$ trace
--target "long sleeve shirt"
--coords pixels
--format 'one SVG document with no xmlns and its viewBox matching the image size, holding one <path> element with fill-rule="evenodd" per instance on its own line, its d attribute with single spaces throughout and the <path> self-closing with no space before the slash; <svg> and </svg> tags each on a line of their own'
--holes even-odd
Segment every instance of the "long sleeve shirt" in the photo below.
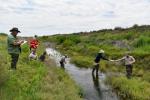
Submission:
<svg viewBox="0 0 150 100">
<path fill-rule="evenodd" d="M 14 43 L 16 42 L 17 44 L 18 40 L 17 37 L 13 36 L 14 35 L 9 35 L 7 40 L 8 50 L 9 55 L 10 54 L 14 53 L 12 54 L 20 54 L 20 49 L 21 49 L 20 45 L 15 45 Z"/>
<path fill-rule="evenodd" d="M 105 58 L 104 54 L 100 53 L 98 53 L 94 61 L 96 62 L 94 63 L 99 63 L 101 59 L 105 60 L 109 60 L 106 58 Z"/>
</svg>

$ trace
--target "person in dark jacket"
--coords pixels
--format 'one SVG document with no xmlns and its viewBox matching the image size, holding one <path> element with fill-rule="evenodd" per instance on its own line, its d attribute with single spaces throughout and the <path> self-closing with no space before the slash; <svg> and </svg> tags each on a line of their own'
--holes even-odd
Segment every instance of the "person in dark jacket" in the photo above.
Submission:
<svg viewBox="0 0 150 100">
<path fill-rule="evenodd" d="M 101 59 L 109 61 L 109 59 L 105 58 L 104 52 L 105 54 L 104 50 L 100 50 L 96 57 L 94 61 L 94 66 L 92 72 L 93 75 L 96 69 L 96 75 L 98 75 L 99 68 L 99 64 Z"/>
<path fill-rule="evenodd" d="M 46 52 L 44 52 L 39 58 L 40 61 L 44 62 L 46 58 Z"/>
</svg>

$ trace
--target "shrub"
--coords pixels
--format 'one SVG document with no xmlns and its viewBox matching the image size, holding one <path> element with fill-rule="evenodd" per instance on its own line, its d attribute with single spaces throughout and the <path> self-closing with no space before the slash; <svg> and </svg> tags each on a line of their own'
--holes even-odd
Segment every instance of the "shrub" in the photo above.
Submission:
<svg viewBox="0 0 150 100">
<path fill-rule="evenodd" d="M 131 32 L 128 33 L 123 37 L 128 40 L 133 39 L 131 38 L 135 35 Z"/>
<path fill-rule="evenodd" d="M 71 46 L 75 44 L 73 41 L 69 40 L 65 40 L 63 44 L 65 47 Z"/>
<path fill-rule="evenodd" d="M 84 68 L 92 67 L 92 64 L 93 60 L 91 58 L 83 56 L 74 56 L 73 58 L 72 56 L 71 62 L 74 63 L 79 67 L 86 67 Z"/>
<path fill-rule="evenodd" d="M 71 35 L 70 37 L 67 37 L 67 39 L 72 41 L 76 44 L 80 43 L 81 42 L 80 37 L 75 35 Z"/>
<path fill-rule="evenodd" d="M 98 53 L 100 48 L 96 46 L 88 46 L 87 49 L 87 54 L 92 55 L 92 56 L 97 54 Z"/>
<path fill-rule="evenodd" d="M 58 44 L 62 44 L 66 39 L 66 37 L 64 36 L 60 36 L 56 37 L 56 39 Z"/>
<path fill-rule="evenodd" d="M 142 36 L 140 36 L 137 40 L 134 45 L 136 46 L 134 47 L 140 47 L 149 46 L 150 44 L 150 37 Z"/>
</svg>

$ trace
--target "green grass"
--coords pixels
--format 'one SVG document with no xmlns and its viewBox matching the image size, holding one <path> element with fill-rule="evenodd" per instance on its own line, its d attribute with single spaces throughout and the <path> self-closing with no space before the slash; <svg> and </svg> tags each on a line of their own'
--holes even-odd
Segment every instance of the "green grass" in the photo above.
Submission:
<svg viewBox="0 0 150 100">
<path fill-rule="evenodd" d="M 1 52 L 0 57 L 1 57 L 0 64 L 0 99 L 3 100 L 76 100 L 80 100 L 81 99 L 80 94 L 81 96 L 80 90 L 73 80 L 69 77 L 67 73 L 60 69 L 54 66 L 56 65 L 52 63 L 48 64 L 45 64 L 38 61 L 29 61 L 28 58 L 29 53 L 28 46 L 29 45 L 24 45 L 22 48 L 22 52 L 17 66 L 17 70 L 13 71 L 9 70 L 10 66 L 10 57 L 7 52 L 6 42 L 6 38 L 8 38 L 4 35 L 0 35 L 0 50 Z M 44 48 L 41 42 L 41 46 L 38 49 L 38 55 L 42 54 L 44 50 Z M 47 59 L 48 61 L 46 62 L 52 62 Z"/>
<path fill-rule="evenodd" d="M 148 82 L 140 80 L 134 78 L 130 80 L 126 79 L 128 78 L 122 77 L 112 77 L 108 79 L 109 84 L 111 84 L 115 90 L 119 91 L 118 93 L 123 99 L 124 97 L 124 100 L 148 100 L 150 99 L 150 84 Z"/>
<path fill-rule="evenodd" d="M 53 71 L 49 71 L 46 76 L 46 77 L 42 79 L 42 81 L 40 85 L 41 87 L 39 88 L 41 88 L 39 92 L 38 91 L 37 95 L 40 99 L 42 96 L 42 100 L 49 100 L 47 99 L 54 100 L 80 100 L 82 99 L 78 96 L 83 94 L 81 92 L 79 88 L 79 87 L 76 86 L 70 79 L 66 73 L 64 73 L 64 70 L 60 70 L 60 69 L 55 67 L 51 67 L 46 69 L 50 70 L 54 70 Z M 49 77 L 52 76 L 54 77 Z"/>
<path fill-rule="evenodd" d="M 130 52 L 130 55 L 134 56 L 136 60 L 136 63 L 134 64 L 133 75 L 134 79 L 130 80 L 128 80 L 124 77 L 112 78 L 110 83 L 111 83 L 114 88 L 119 88 L 118 90 L 121 94 L 118 95 L 123 95 L 128 98 L 128 95 L 130 99 L 127 100 L 149 100 L 148 96 L 150 96 L 148 92 L 149 92 L 150 88 L 149 86 L 150 84 L 150 76 L 149 78 L 150 72 L 150 42 L 150 26 L 143 25 L 145 26 L 134 26 L 126 29 L 122 29 L 110 30 L 106 29 L 92 32 L 90 32 L 87 34 L 84 33 L 80 34 L 80 33 L 65 35 L 58 35 L 43 37 L 39 38 L 43 41 L 45 41 L 54 42 L 56 45 L 58 50 L 65 54 L 68 54 L 71 58 L 72 63 L 74 63 L 79 67 L 83 67 L 87 68 L 88 67 L 92 67 L 94 58 L 99 51 L 100 49 L 104 49 L 107 57 L 112 59 L 116 59 L 120 58 L 124 56 L 126 52 Z M 125 67 L 123 66 L 123 62 L 121 62 L 117 63 L 117 64 L 104 61 L 101 61 L 101 65 L 100 70 L 104 72 L 108 72 L 119 73 L 125 74 Z M 144 90 L 145 96 L 143 96 L 144 94 L 142 93 Z M 132 83 L 133 81 L 133 85 L 129 85 Z M 143 89 L 139 89 L 143 86 Z"/>
<path fill-rule="evenodd" d="M 71 62 L 76 64 L 76 65 L 80 67 L 87 68 L 92 67 L 92 62 L 93 64 L 92 59 L 89 58 L 84 56 L 74 56 L 73 58 L 72 56 Z"/>
</svg>

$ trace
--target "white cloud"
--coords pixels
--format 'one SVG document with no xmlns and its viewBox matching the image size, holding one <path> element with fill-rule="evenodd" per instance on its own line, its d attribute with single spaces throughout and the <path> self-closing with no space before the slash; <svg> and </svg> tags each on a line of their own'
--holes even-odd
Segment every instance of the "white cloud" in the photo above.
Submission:
<svg viewBox="0 0 150 100">
<path fill-rule="evenodd" d="M 70 32 L 77 32 L 82 31 L 97 30 L 103 28 L 112 28 L 116 26 L 121 26 L 125 27 L 130 26 L 136 23 L 139 24 L 150 24 L 150 1 L 148 0 L 0 0 L 1 5 L 0 8 L 0 31 L 3 32 L 8 32 L 8 30 L 14 26 L 17 26 L 22 32 L 21 36 L 22 35 L 27 35 L 40 34 L 38 35 L 47 34 L 63 33 Z"/>
</svg>

